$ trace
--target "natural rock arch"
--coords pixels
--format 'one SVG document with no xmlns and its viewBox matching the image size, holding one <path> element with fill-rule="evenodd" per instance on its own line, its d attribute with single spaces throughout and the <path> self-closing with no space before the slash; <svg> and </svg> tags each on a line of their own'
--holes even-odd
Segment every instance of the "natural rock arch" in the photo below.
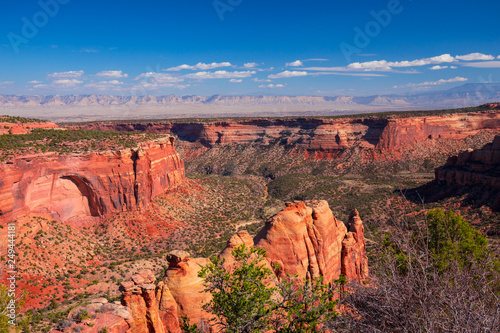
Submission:
<svg viewBox="0 0 500 333">
<path fill-rule="evenodd" d="M 89 181 L 82 177 L 75 175 L 57 175 L 53 174 L 40 177 L 34 181 L 28 189 L 25 203 L 31 212 L 36 213 L 49 213 L 55 220 L 64 221 L 74 218 L 96 217 L 102 215 L 102 207 L 100 207 L 97 196 L 92 189 Z"/>
</svg>

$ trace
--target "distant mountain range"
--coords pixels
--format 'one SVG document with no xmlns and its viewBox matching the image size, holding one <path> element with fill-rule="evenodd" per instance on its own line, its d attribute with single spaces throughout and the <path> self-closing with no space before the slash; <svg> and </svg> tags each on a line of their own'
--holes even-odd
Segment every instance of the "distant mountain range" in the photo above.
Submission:
<svg viewBox="0 0 500 333">
<path fill-rule="evenodd" d="M 80 95 L 54 95 L 40 96 L 0 95 L 0 113 L 25 116 L 29 115 L 58 120 L 65 118 L 89 119 L 128 118 L 145 117 L 145 118 L 181 116 L 244 115 L 254 114 L 261 115 L 273 112 L 280 115 L 295 114 L 306 112 L 321 111 L 320 114 L 331 114 L 396 110 L 454 108 L 479 105 L 483 103 L 500 101 L 500 83 L 469 83 L 452 89 L 412 94 L 375 95 L 363 97 L 343 96 L 269 96 L 265 95 L 255 96 L 237 96 L 215 95 L 206 97 L 198 96 L 179 96 L 175 95 L 157 96 L 148 95 L 142 96 Z M 102 114 L 102 108 L 117 111 Z M 64 108 L 64 113 L 56 111 Z"/>
</svg>

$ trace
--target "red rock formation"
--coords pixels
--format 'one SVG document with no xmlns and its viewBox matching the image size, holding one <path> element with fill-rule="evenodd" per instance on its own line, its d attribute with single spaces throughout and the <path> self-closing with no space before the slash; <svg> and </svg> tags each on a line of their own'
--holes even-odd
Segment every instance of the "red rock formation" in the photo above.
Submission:
<svg viewBox="0 0 500 333">
<path fill-rule="evenodd" d="M 177 305 L 177 313 L 179 317 L 187 316 L 192 324 L 199 324 L 213 317 L 201 307 L 210 301 L 210 294 L 203 291 L 205 288 L 203 284 L 204 280 L 198 276 L 201 266 L 206 265 L 210 262 L 208 258 L 191 258 L 187 252 L 180 251 L 176 251 L 169 254 L 167 258 L 169 262 L 169 267 L 163 280 L 163 282 L 168 288 Z"/>
<path fill-rule="evenodd" d="M 153 273 L 149 270 L 142 270 L 131 277 L 131 281 L 122 282 L 121 287 L 123 291 L 122 296 L 122 301 L 130 310 L 133 320 L 131 331 L 135 333 L 163 333 L 167 332 L 164 324 L 161 319 L 158 302 L 157 303 L 155 292 L 156 286 L 154 285 L 155 277 Z"/>
<path fill-rule="evenodd" d="M 350 214 L 347 229 L 350 231 L 348 231 L 345 238 L 342 243 L 342 273 L 348 280 L 360 282 L 368 278 L 368 260 L 366 252 L 366 247 L 364 235 L 364 228 L 358 212 L 359 211 L 355 210 Z"/>
<path fill-rule="evenodd" d="M 256 143 L 266 145 L 272 140 L 282 140 L 284 144 L 308 150 L 311 157 L 316 156 L 320 158 L 331 158 L 346 148 L 356 146 L 370 150 L 395 150 L 415 144 L 424 140 L 434 140 L 440 138 L 462 139 L 483 130 L 496 132 L 500 132 L 500 110 L 480 112 L 442 115 L 418 116 L 410 118 L 382 117 L 355 118 L 337 119 L 305 118 L 236 120 L 196 123 L 191 122 L 181 123 L 156 122 L 144 123 L 97 123 L 82 125 L 75 128 L 127 131 L 136 130 L 157 133 L 169 133 L 177 135 L 180 140 L 191 143 L 196 143 L 209 147 L 213 147 L 233 143 Z"/>
<path fill-rule="evenodd" d="M 168 187 L 175 186 L 184 179 L 184 164 L 175 150 L 172 136 L 144 143 L 137 148 L 84 154 L 59 155 L 53 152 L 35 156 L 24 156 L 16 158 L 12 163 L 0 163 L 0 221 L 7 221 L 27 213 L 50 214 L 53 219 L 64 221 L 77 218 L 81 220 L 85 218 L 104 217 L 114 212 L 146 208 L 153 197 L 164 192 Z"/>
<path fill-rule="evenodd" d="M 445 181 L 449 183 L 456 183 L 462 185 L 475 185 L 479 184 L 486 185 L 496 188 L 500 188 L 500 135 L 497 135 L 492 143 L 488 144 L 481 149 L 477 150 L 470 150 L 462 152 L 457 156 L 450 157 L 445 165 L 436 169 L 435 172 L 436 179 L 439 181 Z"/>
<path fill-rule="evenodd" d="M 98 298 L 91 301 L 91 303 L 85 306 L 80 306 L 71 310 L 66 321 L 60 323 L 59 328 L 49 331 L 52 333 L 62 332 L 69 333 L 73 332 L 92 333 L 97 333 L 104 329 L 106 329 L 108 333 L 134 333 L 133 329 L 134 325 L 134 320 L 130 312 L 130 308 L 114 303 L 108 303 L 107 299 L 103 298 Z M 88 317 L 79 321 L 78 316 L 82 311 L 86 311 Z"/>
<path fill-rule="evenodd" d="M 288 203 L 285 209 L 268 220 L 265 226 L 254 239 L 255 246 L 264 248 L 267 253 L 267 258 L 273 267 L 276 264 L 281 268 L 279 274 L 288 274 L 293 275 L 297 274 L 300 279 L 309 278 L 323 277 L 326 282 L 331 282 L 339 277 L 342 272 L 348 279 L 360 281 L 368 278 L 368 270 L 364 239 L 364 229 L 356 211 L 351 217 L 349 225 L 349 232 L 345 225 L 334 217 L 326 201 L 315 201 Z"/>
<path fill-rule="evenodd" d="M 490 201 L 492 209 L 500 212 L 500 135 L 497 135 L 492 143 L 485 145 L 482 149 L 462 151 L 458 156 L 451 156 L 445 165 L 435 169 L 435 186 L 441 187 L 439 192 L 443 192 L 443 195 L 449 195 L 447 192 L 463 191 L 468 192 L 470 187 L 477 187 L 472 195 L 481 201 L 485 198 Z M 440 199 L 437 194 L 435 199 Z"/>
<path fill-rule="evenodd" d="M 58 126 L 51 122 L 40 122 L 18 123 L 2 122 L 2 118 L 0 116 L 0 135 L 5 134 L 25 134 L 31 132 L 32 129 L 45 128 L 58 128 Z"/>
<path fill-rule="evenodd" d="M 268 259 L 273 267 L 276 263 L 281 269 L 281 274 L 297 275 L 301 279 L 323 276 L 326 282 L 330 282 L 334 279 L 338 278 L 341 272 L 341 257 L 342 241 L 347 231 L 345 226 L 342 222 L 335 219 L 326 201 L 309 201 L 303 202 L 287 203 L 286 208 L 268 220 L 265 226 L 254 239 L 256 246 L 266 249 Z"/>
<path fill-rule="evenodd" d="M 300 279 L 310 279 L 322 276 L 326 282 L 331 282 L 342 274 L 350 281 L 365 281 L 368 277 L 368 265 L 365 247 L 364 227 L 356 209 L 350 216 L 348 226 L 334 217 L 326 201 L 312 201 L 288 203 L 282 211 L 268 220 L 265 226 L 253 240 L 247 231 L 240 231 L 229 240 L 225 249 L 221 252 L 220 257 L 226 260 L 227 270 L 235 260 L 230 252 L 240 245 L 261 247 L 267 251 L 266 263 L 271 267 L 280 266 L 275 273 L 280 277 L 297 274 Z M 210 294 L 204 292 L 203 279 L 197 276 L 202 266 L 208 264 L 210 260 L 203 258 L 193 258 L 185 251 L 174 251 L 168 255 L 169 267 L 164 278 L 156 287 L 157 313 L 168 332 L 180 332 L 179 319 L 186 315 L 192 323 L 200 324 L 212 318 L 202 307 L 210 301 Z M 142 278 L 148 273 L 146 271 L 132 277 L 133 282 L 122 282 L 122 287 L 130 292 L 124 292 L 124 302 L 131 310 L 135 323 L 132 332 L 145 332 L 141 329 L 148 326 L 147 311 L 151 311 L 154 318 L 158 315 L 146 306 L 142 298 L 147 299 L 138 292 L 138 287 L 152 279 Z"/>
</svg>

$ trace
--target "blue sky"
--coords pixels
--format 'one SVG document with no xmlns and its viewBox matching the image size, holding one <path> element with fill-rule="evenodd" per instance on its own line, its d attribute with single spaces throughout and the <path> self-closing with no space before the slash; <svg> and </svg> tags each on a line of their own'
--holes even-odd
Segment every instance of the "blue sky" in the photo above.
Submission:
<svg viewBox="0 0 500 333">
<path fill-rule="evenodd" d="M 104 0 L 27 0 L 0 2 L 0 94 L 73 94 L 158 95 L 171 94 L 186 95 L 241 94 L 304 95 L 359 95 L 418 92 L 446 89 L 470 82 L 500 82 L 500 29 L 498 25 L 499 2 L 403 0 L 376 1 L 344 0 L 277 1 L 245 0 L 114 1 Z"/>
</svg>

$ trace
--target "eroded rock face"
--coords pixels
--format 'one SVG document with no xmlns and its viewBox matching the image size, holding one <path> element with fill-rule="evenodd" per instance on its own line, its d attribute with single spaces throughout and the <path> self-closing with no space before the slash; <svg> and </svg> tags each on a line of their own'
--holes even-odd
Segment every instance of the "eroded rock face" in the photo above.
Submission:
<svg viewBox="0 0 500 333">
<path fill-rule="evenodd" d="M 198 276 L 201 266 L 207 265 L 210 261 L 208 258 L 191 258 L 188 252 L 181 251 L 177 251 L 169 254 L 167 258 L 169 262 L 169 267 L 163 280 L 164 286 L 167 286 L 171 294 L 177 305 L 177 311 L 178 317 L 187 316 L 192 324 L 199 324 L 207 321 L 212 316 L 201 307 L 210 301 L 210 294 L 204 291 L 203 279 Z"/>
<path fill-rule="evenodd" d="M 311 279 L 323 276 L 325 283 L 331 282 L 342 274 L 346 276 L 347 280 L 360 282 L 368 279 L 368 264 L 365 246 L 364 227 L 357 211 L 351 213 L 347 226 L 334 217 L 326 201 L 322 200 L 288 203 L 282 211 L 268 220 L 265 226 L 254 239 L 245 231 L 240 231 L 229 240 L 225 249 L 221 252 L 220 257 L 226 260 L 226 269 L 230 269 L 234 259 L 231 253 L 235 248 L 244 245 L 249 248 L 260 247 L 266 250 L 267 255 L 265 264 L 274 271 L 278 278 L 297 274 L 300 279 Z M 163 279 L 156 288 L 157 313 L 168 332 L 179 332 L 179 319 L 183 316 L 187 316 L 192 324 L 206 323 L 212 317 L 202 307 L 210 301 L 211 295 L 204 291 L 203 279 L 197 276 L 202 266 L 207 265 L 210 261 L 205 258 L 191 258 L 188 252 L 174 251 L 167 256 L 169 267 Z M 132 282 L 121 283 L 125 290 L 137 290 L 135 299 L 131 294 L 124 293 L 125 304 L 131 308 L 134 318 L 135 330 L 147 326 L 148 308 L 145 295 L 144 291 L 140 292 L 138 286 L 150 282 L 141 272 L 132 277 Z M 150 316 L 157 316 L 152 311 Z M 275 264 L 279 267 L 276 271 Z"/>
<path fill-rule="evenodd" d="M 366 244 L 364 236 L 364 227 L 360 218 L 357 210 L 355 210 L 350 214 L 347 227 L 348 231 L 342 243 L 342 273 L 348 280 L 353 281 L 362 282 L 368 278 L 368 260 L 366 252 Z"/>
<path fill-rule="evenodd" d="M 160 315 L 159 305 L 157 301 L 155 292 L 156 288 L 155 283 L 155 277 L 151 270 L 143 270 L 132 276 L 130 281 L 123 282 L 121 285 L 122 293 L 122 301 L 130 310 L 133 320 L 133 324 L 131 328 L 132 332 L 137 333 L 145 333 L 150 332 L 159 333 L 163 333 L 167 332 L 164 324 Z"/>
<path fill-rule="evenodd" d="M 439 167 L 435 169 L 435 181 L 442 187 L 454 188 L 458 190 L 460 188 L 464 189 L 472 186 L 478 188 L 483 192 L 483 196 L 490 197 L 493 202 L 492 209 L 500 212 L 500 135 L 496 135 L 492 143 L 486 145 L 481 149 L 464 151 L 456 156 L 451 156 L 444 166 Z"/>
<path fill-rule="evenodd" d="M 164 192 L 167 188 L 179 184 L 185 177 L 184 164 L 175 150 L 172 136 L 144 143 L 137 148 L 94 153 L 61 155 L 50 153 L 34 156 L 25 156 L 17 158 L 11 163 L 0 163 L 0 222 L 14 219 L 19 215 L 33 213 L 50 215 L 52 219 L 63 221 L 74 219 L 105 217 L 114 212 L 146 208 L 153 197 Z"/>
<path fill-rule="evenodd" d="M 265 226 L 254 239 L 256 246 L 265 249 L 271 266 L 280 266 L 278 275 L 297 274 L 300 279 L 312 279 L 322 276 L 325 282 L 331 282 L 339 277 L 342 272 L 349 280 L 361 281 L 368 278 L 368 271 L 364 237 L 364 229 L 359 215 L 353 215 L 347 227 L 333 216 L 327 202 L 314 200 L 314 201 L 287 203 L 286 208 L 268 220 Z M 356 256 L 351 254 L 353 245 Z"/>
<path fill-rule="evenodd" d="M 500 135 L 497 135 L 492 143 L 488 144 L 481 149 L 475 150 L 469 150 L 462 152 L 457 156 L 450 157 L 445 165 L 436 169 L 435 174 L 437 180 L 460 184 L 460 185 L 481 184 L 490 186 L 496 188 L 500 188 Z"/>
<path fill-rule="evenodd" d="M 312 118 L 229 120 L 206 123 L 174 123 L 162 122 L 140 123 L 96 123 L 80 126 L 75 128 L 126 131 L 138 130 L 155 133 L 169 133 L 177 135 L 180 140 L 191 143 L 197 143 L 209 148 L 235 143 L 240 144 L 245 144 L 249 143 L 267 145 L 270 140 L 280 140 L 284 144 L 308 151 L 310 157 L 319 158 L 334 158 L 345 149 L 356 146 L 366 149 L 368 159 L 373 150 L 386 152 L 398 150 L 404 147 L 408 147 L 426 140 L 447 139 L 463 139 L 470 135 L 474 135 L 481 131 L 491 131 L 498 134 L 500 127 L 500 110 L 495 110 L 481 112 L 445 115 L 421 116 L 410 118 L 375 117 L 347 119 L 328 119 Z"/>
</svg>

